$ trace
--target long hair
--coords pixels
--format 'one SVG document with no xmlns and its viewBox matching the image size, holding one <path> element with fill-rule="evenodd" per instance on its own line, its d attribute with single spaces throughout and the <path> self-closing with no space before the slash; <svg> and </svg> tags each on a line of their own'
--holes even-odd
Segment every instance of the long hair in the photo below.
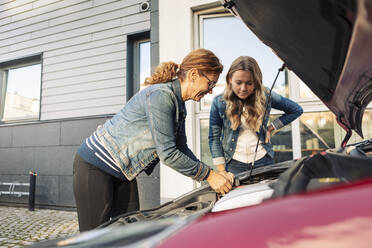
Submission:
<svg viewBox="0 0 372 248">
<path fill-rule="evenodd" d="M 215 54 L 209 50 L 205 49 L 197 49 L 192 51 L 183 59 L 182 63 L 178 65 L 174 62 L 164 62 L 159 64 L 156 68 L 154 72 L 151 76 L 146 78 L 144 84 L 149 85 L 168 82 L 176 78 L 176 77 L 182 81 L 185 79 L 187 71 L 195 67 L 199 71 L 203 72 L 222 73 L 223 67 L 219 60 Z"/>
<path fill-rule="evenodd" d="M 260 69 L 256 60 L 251 57 L 247 56 L 241 56 L 236 59 L 232 63 L 226 76 L 226 86 L 224 92 L 224 98 L 226 102 L 227 106 L 227 116 L 231 122 L 231 129 L 236 130 L 241 124 L 241 115 L 244 118 L 249 128 L 253 131 L 259 131 L 262 121 L 265 110 L 265 101 L 266 99 L 263 85 L 262 84 L 262 73 Z M 236 96 L 232 89 L 231 81 L 233 73 L 239 70 L 242 70 L 251 72 L 253 78 L 255 90 L 250 96 L 243 100 Z"/>
</svg>

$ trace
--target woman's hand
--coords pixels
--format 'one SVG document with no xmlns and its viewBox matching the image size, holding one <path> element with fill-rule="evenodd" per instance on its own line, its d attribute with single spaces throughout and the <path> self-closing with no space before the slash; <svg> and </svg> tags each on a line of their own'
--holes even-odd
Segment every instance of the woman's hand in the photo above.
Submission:
<svg viewBox="0 0 372 248">
<path fill-rule="evenodd" d="M 266 134 L 265 143 L 266 144 L 271 142 L 271 131 L 268 130 Z"/>
<path fill-rule="evenodd" d="M 234 182 L 234 175 L 230 172 L 225 171 L 221 171 L 218 173 L 224 176 L 224 177 L 228 179 L 231 184 L 235 183 Z"/>
<path fill-rule="evenodd" d="M 224 164 L 220 164 L 216 166 L 218 172 L 227 178 L 231 183 L 232 185 L 234 182 L 234 175 L 230 172 L 226 172 L 225 167 L 225 165 Z"/>
<path fill-rule="evenodd" d="M 271 143 L 271 135 L 274 130 L 275 130 L 273 126 L 271 124 L 268 128 L 267 132 L 266 133 L 265 144 L 270 143 Z"/>
<path fill-rule="evenodd" d="M 228 192 L 232 189 L 232 184 L 229 179 L 222 174 L 220 173 L 222 172 L 217 173 L 212 170 L 211 170 L 209 175 L 207 179 L 207 181 L 212 188 L 218 193 L 220 193 L 223 195 Z"/>
</svg>

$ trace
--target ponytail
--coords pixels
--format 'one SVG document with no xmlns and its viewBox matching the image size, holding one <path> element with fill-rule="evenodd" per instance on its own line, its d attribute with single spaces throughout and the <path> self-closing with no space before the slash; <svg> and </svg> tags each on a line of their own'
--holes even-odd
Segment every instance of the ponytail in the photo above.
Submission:
<svg viewBox="0 0 372 248">
<path fill-rule="evenodd" d="M 219 60 L 214 53 L 209 50 L 205 49 L 197 49 L 192 51 L 185 57 L 180 65 L 173 62 L 168 62 L 160 63 L 156 68 L 153 74 L 149 77 L 145 79 L 144 84 L 149 85 L 168 82 L 176 78 L 180 79 L 181 81 L 185 79 L 187 71 L 193 68 L 195 68 L 203 72 L 207 72 L 222 73 L 223 67 Z"/>
<path fill-rule="evenodd" d="M 145 85 L 150 85 L 155 84 L 168 82 L 172 80 L 176 77 L 177 73 L 177 69 L 179 68 L 179 65 L 173 62 L 163 62 L 157 66 L 154 72 L 151 76 L 152 77 L 147 77 L 144 82 Z"/>
</svg>

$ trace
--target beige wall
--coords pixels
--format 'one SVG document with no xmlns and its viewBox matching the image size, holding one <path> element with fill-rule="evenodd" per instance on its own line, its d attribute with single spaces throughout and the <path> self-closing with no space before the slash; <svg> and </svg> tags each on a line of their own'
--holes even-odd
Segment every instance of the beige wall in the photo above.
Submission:
<svg viewBox="0 0 372 248">
<path fill-rule="evenodd" d="M 195 48 L 193 44 L 194 35 L 193 26 L 193 10 L 214 5 L 219 4 L 219 1 L 198 0 L 159 0 L 159 52 L 160 62 L 173 61 L 180 64 L 184 56 L 193 49 Z M 160 191 L 161 201 L 165 201 L 168 199 L 177 197 L 191 190 L 197 186 L 191 179 L 182 175 L 166 166 L 162 165 L 160 171 L 160 176 L 161 180 L 160 185 Z M 186 131 L 188 140 L 188 144 L 191 150 L 195 151 L 196 136 L 193 118 L 194 104 L 190 101 L 186 103 L 188 114 L 186 122 Z"/>
</svg>

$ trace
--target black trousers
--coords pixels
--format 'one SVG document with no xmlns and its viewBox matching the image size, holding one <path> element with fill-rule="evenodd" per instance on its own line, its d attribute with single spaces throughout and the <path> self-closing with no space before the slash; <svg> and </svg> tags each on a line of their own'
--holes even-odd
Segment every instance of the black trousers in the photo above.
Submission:
<svg viewBox="0 0 372 248">
<path fill-rule="evenodd" d="M 114 217 L 130 211 L 135 211 L 139 209 L 139 204 L 138 191 L 136 179 L 129 181 L 123 181 L 106 173 L 95 166 L 88 163 L 77 154 L 76 153 L 73 166 L 73 187 L 77 210 L 80 231 L 84 231 L 92 229 L 104 223 Z"/>
</svg>

